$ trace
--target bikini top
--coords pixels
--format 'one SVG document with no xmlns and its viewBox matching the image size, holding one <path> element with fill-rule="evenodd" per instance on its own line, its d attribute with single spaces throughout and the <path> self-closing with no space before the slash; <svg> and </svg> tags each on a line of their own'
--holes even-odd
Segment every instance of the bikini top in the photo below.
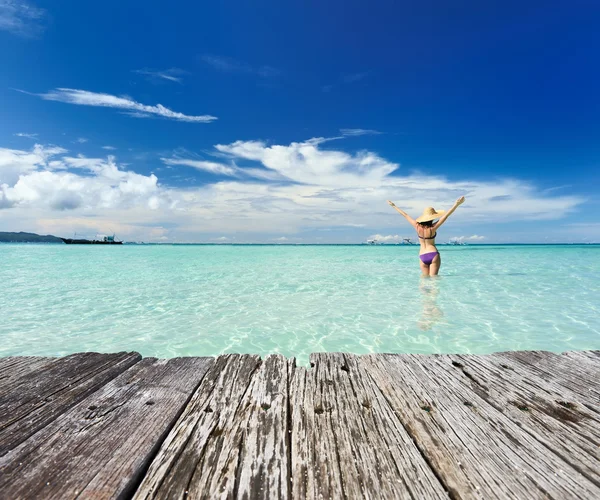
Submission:
<svg viewBox="0 0 600 500">
<path fill-rule="evenodd" d="M 428 237 L 422 236 L 420 235 L 418 229 L 417 231 L 418 236 L 420 239 L 427 240 L 432 240 L 436 238 L 437 234 L 437 232 L 432 235 L 433 236 Z"/>
</svg>

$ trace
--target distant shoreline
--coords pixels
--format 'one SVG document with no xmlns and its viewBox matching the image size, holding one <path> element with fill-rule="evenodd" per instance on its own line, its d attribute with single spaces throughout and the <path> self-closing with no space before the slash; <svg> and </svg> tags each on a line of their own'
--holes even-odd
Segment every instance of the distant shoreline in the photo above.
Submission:
<svg viewBox="0 0 600 500">
<path fill-rule="evenodd" d="M 223 242 L 197 242 L 191 243 L 169 242 L 153 242 L 149 243 L 141 242 L 123 242 L 124 245 L 150 246 L 264 246 L 360 246 L 379 247 L 383 246 L 388 247 L 417 247 L 419 244 L 387 243 L 369 244 L 365 242 L 357 243 L 245 243 Z M 48 244 L 65 244 L 61 238 L 51 235 L 39 235 L 34 233 L 20 232 L 0 232 L 0 243 L 9 243 L 18 244 L 25 243 Z M 436 245 L 445 247 L 456 246 L 482 247 L 487 246 L 571 246 L 575 245 L 584 246 L 598 246 L 600 243 L 574 243 L 564 242 L 562 243 L 470 243 L 466 244 L 444 243 L 439 243 Z"/>
<path fill-rule="evenodd" d="M 35 233 L 23 232 L 0 232 L 0 243 L 53 243 L 51 244 L 59 243 L 64 244 L 64 242 L 58 237 L 51 235 L 39 235 Z"/>
</svg>

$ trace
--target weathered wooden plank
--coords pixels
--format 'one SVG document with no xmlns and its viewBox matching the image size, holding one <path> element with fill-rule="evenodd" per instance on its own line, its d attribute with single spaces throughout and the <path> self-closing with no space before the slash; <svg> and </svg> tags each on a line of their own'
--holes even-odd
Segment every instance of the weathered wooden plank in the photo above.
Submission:
<svg viewBox="0 0 600 500">
<path fill-rule="evenodd" d="M 526 362 L 529 358 L 525 356 L 519 360 L 514 353 L 497 353 L 487 356 L 494 361 L 495 365 L 500 367 L 506 377 L 515 372 L 535 383 L 534 389 L 540 385 L 547 389 L 562 395 L 561 400 L 579 402 L 585 410 L 589 410 L 596 420 L 600 418 L 600 402 L 595 401 L 593 388 L 587 386 L 585 380 L 571 374 L 557 370 L 555 374 L 550 374 L 551 367 L 539 366 L 538 356 L 554 358 L 555 354 L 547 352 L 536 352 L 534 362 Z M 571 372 L 578 370 L 573 366 Z M 576 365 L 577 361 L 571 360 Z"/>
<path fill-rule="evenodd" d="M 443 369 L 428 360 L 427 356 L 405 355 L 364 355 L 358 361 L 371 375 L 424 455 L 453 497 L 512 498 L 518 497 L 537 498 L 557 497 L 564 498 L 590 498 L 600 496 L 600 488 L 543 445 L 505 414 L 496 409 L 469 387 L 457 381 L 449 369 Z"/>
<path fill-rule="evenodd" d="M 242 471 L 238 466 L 243 459 L 246 434 L 242 431 L 248 424 L 249 413 L 256 411 L 270 399 L 270 415 L 278 415 L 271 425 L 278 426 L 278 430 L 273 429 L 273 443 L 265 459 L 271 463 L 274 451 L 281 447 L 282 423 L 278 421 L 285 415 L 283 402 L 287 395 L 281 384 L 287 372 L 285 365 L 270 386 L 255 389 L 265 397 L 257 401 L 252 381 L 257 372 L 262 369 L 259 385 L 268 382 L 267 371 L 272 374 L 273 365 L 261 366 L 260 357 L 247 355 L 224 355 L 218 357 L 163 444 L 151 465 L 134 498 L 180 498 L 187 496 L 194 498 L 234 498 L 239 491 Z M 251 498 L 260 497 L 262 483 L 248 485 L 245 478 L 245 490 L 252 489 Z M 285 483 L 274 477 L 269 479 L 268 488 L 277 487 L 285 488 Z M 270 428 L 254 430 L 254 439 L 263 434 L 270 433 Z M 273 475 L 280 476 L 274 463 Z M 280 492 L 269 490 L 275 497 L 280 496 Z M 251 475 L 260 474 L 264 471 L 252 471 Z M 282 455 L 280 464 L 286 459 Z"/>
<path fill-rule="evenodd" d="M 567 357 L 544 351 L 512 351 L 499 353 L 495 355 L 520 363 L 545 381 L 551 381 L 564 387 L 579 395 L 590 409 L 597 408 L 600 403 L 600 373 L 592 363 L 578 363 Z"/>
<path fill-rule="evenodd" d="M 103 365 L 98 354 L 86 354 L 44 362 L 44 358 L 0 358 L 0 452 L 3 437 L 17 436 L 17 442 L 0 460 L 0 498 L 127 497 L 137 491 L 136 498 L 208 497 L 293 498 L 432 498 L 446 496 L 445 487 L 453 497 L 600 497 L 600 353 L 591 351 L 557 354 L 542 352 L 502 353 L 490 356 L 356 356 L 344 354 L 313 354 L 313 370 L 306 370 L 277 355 L 262 362 L 255 356 L 221 356 L 198 387 L 207 366 L 190 367 L 177 361 L 143 360 L 114 379 L 106 374 L 120 363 L 135 363 L 140 355 Z"/>
<path fill-rule="evenodd" d="M 292 414 L 292 470 L 294 498 L 337 498 L 343 496 L 351 498 L 447 498 L 446 492 L 395 415 L 382 395 L 365 372 L 360 369 L 355 356 L 337 353 L 311 355 L 312 369 L 303 378 L 304 387 L 299 392 L 291 394 Z M 301 389 L 298 383 L 292 390 Z M 327 477 L 332 472 L 334 479 Z"/>
<path fill-rule="evenodd" d="M 58 358 L 49 357 L 27 356 L 19 356 L 15 357 L 8 357 L 0 358 L 0 385 L 7 387 L 18 379 L 44 367 L 57 360 Z"/>
<path fill-rule="evenodd" d="M 78 497 L 99 499 L 129 496 L 135 488 L 158 446 L 172 426 L 209 367 L 213 362 L 213 358 L 179 358 L 168 360 L 146 358 L 104 386 L 0 459 L 0 490 L 4 498 L 53 498 L 62 499 Z"/>
<path fill-rule="evenodd" d="M 427 366 L 432 366 L 437 370 L 444 370 L 471 389 L 497 410 L 507 415 L 534 438 L 600 487 L 600 416 L 587 410 L 571 392 L 544 381 L 518 365 L 513 368 L 506 364 L 506 359 L 497 356 L 442 355 L 427 357 Z"/>
<path fill-rule="evenodd" d="M 582 361 L 588 363 L 592 363 L 596 368 L 596 369 L 600 370 L 600 351 L 566 351 L 560 355 L 571 359 L 577 361 Z"/>
<path fill-rule="evenodd" d="M 64 357 L 44 366 L 38 370 L 18 379 L 12 385 L 0 387 L 0 457 L 13 448 L 93 392 L 139 361 L 142 357 L 137 353 L 102 354 L 96 353 L 82 353 Z"/>
<path fill-rule="evenodd" d="M 290 459 L 289 396 L 287 370 L 288 360 L 280 355 L 272 355 L 267 357 L 256 374 L 237 414 L 235 433 L 227 433 L 230 437 L 238 434 L 241 439 L 241 454 L 236 465 L 236 488 L 231 488 L 231 492 L 240 498 L 288 499 L 290 495 L 291 483 L 289 457 Z M 219 471 L 210 483 L 205 477 L 211 471 L 206 469 L 195 475 L 197 480 L 192 482 L 191 494 L 209 491 L 211 484 L 219 484 L 222 488 L 231 480 L 224 467 L 219 470 L 217 462 L 215 469 Z M 226 443 L 226 447 L 235 445 L 239 441 L 236 437 L 234 442 Z M 219 460 L 223 463 L 223 455 L 221 451 Z"/>
<path fill-rule="evenodd" d="M 333 425 L 329 416 L 330 405 L 323 397 L 322 392 L 318 391 L 315 376 L 312 370 L 308 371 L 303 367 L 296 367 L 291 374 L 290 383 L 291 435 L 291 459 L 292 495 L 294 499 L 315 498 L 344 498 L 344 493 L 342 475 L 338 458 L 335 437 L 332 431 Z"/>
</svg>

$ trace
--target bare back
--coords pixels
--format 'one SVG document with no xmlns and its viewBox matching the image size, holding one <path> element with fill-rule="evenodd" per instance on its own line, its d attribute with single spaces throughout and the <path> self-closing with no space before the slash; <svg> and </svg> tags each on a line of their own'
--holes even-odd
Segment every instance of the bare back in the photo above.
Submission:
<svg viewBox="0 0 600 500">
<path fill-rule="evenodd" d="M 425 226 L 417 223 L 415 229 L 416 229 L 420 244 L 420 255 L 426 253 L 438 251 L 435 244 L 435 238 L 437 235 L 436 230 L 434 226 Z"/>
</svg>

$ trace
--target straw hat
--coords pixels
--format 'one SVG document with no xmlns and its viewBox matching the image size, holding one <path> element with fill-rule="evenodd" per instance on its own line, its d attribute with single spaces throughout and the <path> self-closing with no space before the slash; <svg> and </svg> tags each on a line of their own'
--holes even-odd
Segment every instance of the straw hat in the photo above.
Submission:
<svg viewBox="0 0 600 500">
<path fill-rule="evenodd" d="M 416 219 L 416 222 L 423 222 L 432 221 L 441 217 L 446 211 L 442 210 L 437 211 L 432 207 L 426 207 L 424 210 L 422 215 Z"/>
</svg>

